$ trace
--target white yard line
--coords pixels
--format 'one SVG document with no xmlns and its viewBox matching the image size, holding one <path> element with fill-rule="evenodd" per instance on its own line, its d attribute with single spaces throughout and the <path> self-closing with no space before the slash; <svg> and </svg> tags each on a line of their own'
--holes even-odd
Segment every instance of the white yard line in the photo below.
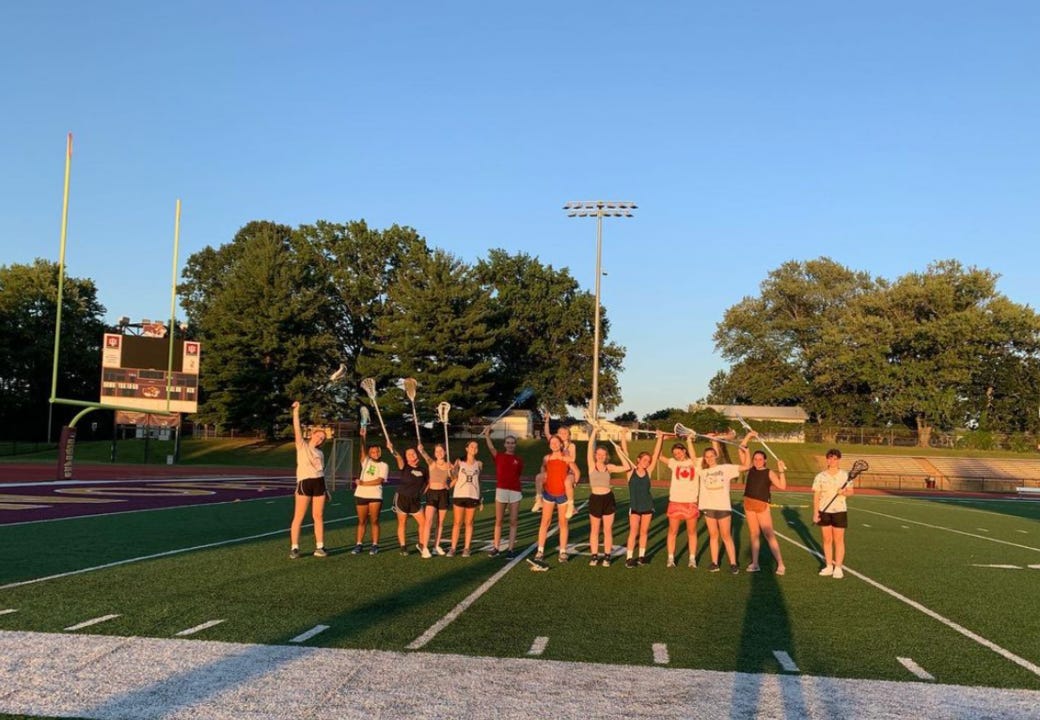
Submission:
<svg viewBox="0 0 1040 720">
<path fill-rule="evenodd" d="M 483 583 L 417 638 L 405 647 L 409 650 L 418 650 L 424 647 L 446 627 L 450 624 L 485 594 L 514 567 L 520 563 L 525 561 L 528 556 L 537 549 L 537 541 L 521 553 Z M 559 528 L 558 524 L 547 533 L 547 539 L 554 536 Z M 584 508 L 588 503 L 586 502 L 577 507 L 578 512 Z"/>
<path fill-rule="evenodd" d="M 456 654 L 237 644 L 211 641 L 0 631 L 0 713 L 104 719 L 147 717 L 269 720 L 383 717 L 465 718 L 475 720 L 528 717 L 673 719 L 697 717 L 832 719 L 836 717 L 877 718 L 987 718 L 1005 720 L 1035 720 L 1040 691 L 824 677 L 801 674 L 735 673 L 649 665 L 623 665 L 553 661 L 536 658 L 469 657 Z M 433 667 L 441 678 L 470 678 L 472 682 L 435 682 L 402 684 L 402 678 L 426 678 Z M 531 688 L 558 688 L 561 678 L 580 678 L 579 683 L 567 692 L 535 691 Z"/>
<path fill-rule="evenodd" d="M 17 612 L 17 609 L 2 609 L 4 610 L 0 610 L 0 615 L 5 615 Z"/>
<path fill-rule="evenodd" d="M 868 513 L 903 522 L 914 524 L 932 529 L 940 530 L 987 541 L 1033 551 L 1040 552 L 1040 548 L 1020 544 L 1012 542 L 942 526 L 927 523 L 866 509 L 858 506 L 854 511 Z"/>
<path fill-rule="evenodd" d="M 189 547 L 176 549 L 144 556 L 141 556 L 90 567 L 12 583 L 0 586 L 0 590 L 4 590 L 77 575 L 143 561 L 166 557 L 194 551 L 213 548 L 281 534 L 287 535 L 287 530 L 284 528 L 274 531 Z M 350 517 L 324 521 L 328 525 L 354 519 L 356 515 Z M 302 527 L 312 527 L 312 524 L 307 524 Z"/>
<path fill-rule="evenodd" d="M 1011 564 L 972 564 L 972 567 L 990 568 L 1007 569 L 1024 569 L 1020 566 Z"/>
<path fill-rule="evenodd" d="M 532 656 L 540 656 L 544 651 L 550 638 L 544 636 L 540 636 L 535 638 L 530 648 L 527 652 L 527 655 Z"/>
<path fill-rule="evenodd" d="M 331 628 L 327 625 L 320 624 L 295 637 L 290 640 L 291 643 L 302 643 L 321 633 Z"/>
<path fill-rule="evenodd" d="M 652 646 L 652 651 L 654 663 L 658 665 L 667 665 L 670 661 L 667 645 L 664 643 L 654 643 Z"/>
<path fill-rule="evenodd" d="M 888 587 L 850 568 L 846 565 L 843 570 L 847 574 L 851 574 L 883 592 L 936 620 L 964 636 L 1023 668 L 1040 678 L 1040 666 L 1026 659 L 1021 657 L 915 601 Z M 823 559 L 823 555 L 798 541 L 779 532 L 775 532 L 778 537 L 818 558 Z M 734 507 L 734 512 L 743 516 L 745 515 Z M 983 538 L 991 541 L 1000 542 L 990 538 Z M 862 507 L 856 510 L 861 511 Z"/>
<path fill-rule="evenodd" d="M 225 619 L 220 619 L 216 620 L 212 620 L 190 628 L 181 631 L 175 634 L 175 637 L 183 637 L 192 635 L 225 622 Z"/>
<path fill-rule="evenodd" d="M 897 661 L 902 665 L 910 672 L 918 678 L 924 680 L 933 681 L 936 679 L 932 675 L 925 670 L 913 660 L 909 658 L 897 657 Z"/>
<path fill-rule="evenodd" d="M 108 614 L 103 616 L 98 617 L 64 628 L 65 631 L 75 631 L 80 629 L 98 624 L 120 617 L 120 614 Z"/>
<path fill-rule="evenodd" d="M 778 650 L 774 650 L 772 653 L 780 665 L 783 671 L 786 672 L 796 673 L 800 671 L 797 665 L 786 651 Z"/>
</svg>

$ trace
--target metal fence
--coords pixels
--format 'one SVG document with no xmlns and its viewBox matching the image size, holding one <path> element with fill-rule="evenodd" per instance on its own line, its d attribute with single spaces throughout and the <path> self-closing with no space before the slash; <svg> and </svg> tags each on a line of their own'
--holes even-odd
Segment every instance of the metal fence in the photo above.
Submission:
<svg viewBox="0 0 1040 720">
<path fill-rule="evenodd" d="M 0 457 L 7 456 L 13 456 L 41 452 L 56 449 L 57 443 L 42 441 L 22 441 L 14 440 L 12 441 L 0 441 Z"/>
</svg>

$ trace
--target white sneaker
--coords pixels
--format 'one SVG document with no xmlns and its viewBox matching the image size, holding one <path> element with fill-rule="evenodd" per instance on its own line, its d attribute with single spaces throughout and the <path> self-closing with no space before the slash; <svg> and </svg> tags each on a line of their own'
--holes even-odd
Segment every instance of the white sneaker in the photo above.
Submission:
<svg viewBox="0 0 1040 720">
<path fill-rule="evenodd" d="M 446 554 L 445 550 L 439 545 L 434 546 L 434 553 L 439 556 L 445 556 Z"/>
<path fill-rule="evenodd" d="M 828 577 L 833 576 L 835 572 L 835 568 L 831 565 L 827 565 L 827 566 L 820 570 L 818 574 L 821 576 L 825 576 Z"/>
<path fill-rule="evenodd" d="M 689 558 L 688 567 L 691 569 L 696 569 L 697 567 L 696 559 L 692 556 Z"/>
<path fill-rule="evenodd" d="M 668 568 L 673 568 L 677 566 L 673 557 L 669 557 L 667 561 L 666 566 Z"/>
<path fill-rule="evenodd" d="M 565 511 L 565 519 L 571 519 L 575 512 L 574 502 L 568 502 L 567 507 Z"/>
<path fill-rule="evenodd" d="M 831 576 L 835 579 L 842 579 L 844 576 L 844 574 L 841 566 L 836 566 Z"/>
</svg>

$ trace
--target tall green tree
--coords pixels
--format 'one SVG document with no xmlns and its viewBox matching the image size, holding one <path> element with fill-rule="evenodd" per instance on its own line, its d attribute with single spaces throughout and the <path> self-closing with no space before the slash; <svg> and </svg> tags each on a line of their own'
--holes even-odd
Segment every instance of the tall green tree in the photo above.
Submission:
<svg viewBox="0 0 1040 720">
<path fill-rule="evenodd" d="M 0 434 L 6 438 L 41 440 L 48 436 L 47 420 L 52 377 L 58 279 L 58 264 L 38 258 L 33 263 L 0 266 Z M 100 390 L 100 346 L 105 327 L 102 319 L 105 309 L 97 300 L 97 290 L 92 280 L 66 276 L 63 287 L 62 322 L 57 394 L 64 398 L 97 402 Z M 69 412 L 63 408 L 56 408 L 54 415 L 56 425 L 67 419 Z"/>
<path fill-rule="evenodd" d="M 501 249 L 494 249 L 477 264 L 477 274 L 490 293 L 494 326 L 497 332 L 492 367 L 493 388 L 492 395 L 499 404 L 508 405 L 520 387 L 531 387 L 536 393 L 540 405 L 555 413 L 562 413 L 566 406 L 578 407 L 587 405 L 591 397 L 592 360 L 595 298 L 591 293 L 582 290 L 567 269 L 556 269 L 524 253 L 512 255 Z M 618 376 L 625 354 L 624 348 L 609 341 L 610 322 L 604 309 L 601 316 L 599 402 L 603 411 L 609 411 L 620 402 Z"/>
<path fill-rule="evenodd" d="M 413 377 L 419 382 L 416 405 L 420 422 L 434 420 L 436 404 L 445 400 L 452 405 L 454 417 L 467 420 L 488 410 L 488 393 L 492 386 L 490 375 L 491 352 L 496 336 L 490 326 L 491 314 L 489 293 L 478 281 L 474 269 L 445 251 L 435 250 L 429 253 L 414 253 L 399 270 L 387 295 L 386 311 L 377 318 L 367 350 L 358 363 L 360 373 L 382 379 L 384 391 L 393 379 Z M 403 392 L 386 393 L 380 404 L 386 416 L 412 412 Z"/>
<path fill-rule="evenodd" d="M 329 325 L 324 279 L 315 273 L 314 265 L 298 251 L 290 227 L 269 222 L 250 222 L 237 233 L 232 243 L 214 251 L 208 249 L 188 259 L 184 274 L 185 308 L 204 345 L 200 382 L 203 398 L 199 419 L 223 423 L 242 430 L 261 430 L 270 438 L 288 424 L 290 399 L 304 395 L 329 371 L 330 359 L 337 356 L 336 339 Z"/>
</svg>

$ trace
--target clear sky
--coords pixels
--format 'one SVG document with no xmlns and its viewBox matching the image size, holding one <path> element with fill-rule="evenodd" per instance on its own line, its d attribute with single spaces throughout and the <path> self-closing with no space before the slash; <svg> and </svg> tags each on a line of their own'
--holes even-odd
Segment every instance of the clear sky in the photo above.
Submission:
<svg viewBox="0 0 1040 720">
<path fill-rule="evenodd" d="M 0 11 L 0 265 L 58 256 L 65 133 L 75 133 L 67 265 L 69 275 L 94 278 L 109 317 L 168 318 L 175 198 L 183 199 L 180 266 L 193 251 L 226 243 L 249 220 L 266 219 L 292 224 L 365 218 L 372 226 L 411 225 L 435 245 L 472 262 L 493 247 L 526 252 L 570 271 L 591 291 L 595 270 L 595 221 L 568 219 L 560 206 L 573 199 L 630 200 L 640 205 L 635 218 L 605 221 L 602 292 L 615 340 L 627 347 L 621 408 L 639 413 L 695 402 L 724 363 L 714 351 L 712 335 L 725 310 L 750 293 L 782 262 L 825 256 L 889 280 L 949 257 L 998 272 L 1001 293 L 1035 307 L 1040 270 L 1040 2 L 960 2 L 612 2 L 53 2 L 4 3 Z"/>
</svg>

